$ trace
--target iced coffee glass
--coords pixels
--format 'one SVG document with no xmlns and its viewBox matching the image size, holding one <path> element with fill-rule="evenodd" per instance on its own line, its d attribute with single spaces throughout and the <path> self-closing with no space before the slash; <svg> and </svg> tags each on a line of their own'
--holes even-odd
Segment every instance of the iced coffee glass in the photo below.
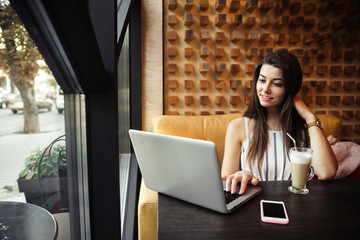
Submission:
<svg viewBox="0 0 360 240">
<path fill-rule="evenodd" d="M 314 168 L 310 167 L 312 156 L 313 150 L 308 148 L 302 148 L 296 147 L 298 148 L 291 148 L 289 151 L 289 156 L 291 164 L 291 168 L 292 184 L 288 189 L 290 191 L 297 194 L 306 194 L 310 192 L 306 187 L 307 181 L 311 179 L 314 174 L 313 169 Z"/>
</svg>

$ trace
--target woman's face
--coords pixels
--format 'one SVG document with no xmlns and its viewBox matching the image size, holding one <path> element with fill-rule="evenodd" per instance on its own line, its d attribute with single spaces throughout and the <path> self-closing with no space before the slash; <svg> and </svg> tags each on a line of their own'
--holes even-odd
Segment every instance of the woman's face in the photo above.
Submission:
<svg viewBox="0 0 360 240">
<path fill-rule="evenodd" d="M 268 64 L 264 64 L 261 68 L 258 80 L 256 85 L 257 95 L 261 106 L 268 108 L 268 109 L 280 107 L 285 97 L 286 93 L 283 82 L 282 74 L 280 69 Z"/>
</svg>

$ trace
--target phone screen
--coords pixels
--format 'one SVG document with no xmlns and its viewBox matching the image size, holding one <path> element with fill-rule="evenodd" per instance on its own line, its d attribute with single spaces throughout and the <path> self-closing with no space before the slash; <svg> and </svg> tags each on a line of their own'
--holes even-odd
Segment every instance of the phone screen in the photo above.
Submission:
<svg viewBox="0 0 360 240">
<path fill-rule="evenodd" d="M 278 203 L 275 203 L 263 202 L 263 210 L 264 216 L 268 217 L 279 218 L 286 218 L 285 212 L 282 204 Z"/>
</svg>

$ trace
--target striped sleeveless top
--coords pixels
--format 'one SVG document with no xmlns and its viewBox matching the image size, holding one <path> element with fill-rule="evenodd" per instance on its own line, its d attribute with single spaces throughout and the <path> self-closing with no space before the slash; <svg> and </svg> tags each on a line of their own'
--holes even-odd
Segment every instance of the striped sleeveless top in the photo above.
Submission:
<svg viewBox="0 0 360 240">
<path fill-rule="evenodd" d="M 264 154 L 264 158 L 263 163 L 261 169 L 258 163 L 258 158 L 253 166 L 257 166 L 258 167 L 253 167 L 246 163 L 246 158 L 251 137 L 249 134 L 249 130 L 248 125 L 249 119 L 246 117 L 244 117 L 245 123 L 246 135 L 246 139 L 243 143 L 241 147 L 240 162 L 240 169 L 245 170 L 250 172 L 261 181 L 287 180 L 291 180 L 291 166 L 290 162 L 288 158 L 286 147 L 283 134 L 281 131 L 274 131 L 270 130 L 268 131 L 269 137 L 269 145 L 266 152 Z"/>
</svg>

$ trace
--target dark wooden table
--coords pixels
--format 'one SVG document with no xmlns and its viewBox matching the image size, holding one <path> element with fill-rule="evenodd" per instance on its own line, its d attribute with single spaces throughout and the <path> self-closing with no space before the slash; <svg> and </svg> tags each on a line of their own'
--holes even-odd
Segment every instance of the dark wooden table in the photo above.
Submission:
<svg viewBox="0 0 360 240">
<path fill-rule="evenodd" d="M 57 231 L 57 225 L 54 217 L 46 210 L 42 208 L 35 205 L 25 203 L 17 202 L 6 202 L 0 201 L 0 240 L 13 240 L 21 239 L 32 240 L 50 240 L 55 239 Z"/>
<path fill-rule="evenodd" d="M 343 179 L 327 181 L 312 180 L 307 185 L 310 193 L 306 195 L 297 195 L 288 191 L 289 181 L 260 182 L 263 192 L 231 214 L 225 215 L 209 210 L 160 194 L 158 200 L 158 240 L 179 239 L 217 239 L 288 239 L 339 239 L 360 239 L 360 179 Z M 280 200 L 285 202 L 290 221 L 288 225 L 271 224 L 262 222 L 260 216 L 260 199 L 273 200 Z"/>
</svg>

